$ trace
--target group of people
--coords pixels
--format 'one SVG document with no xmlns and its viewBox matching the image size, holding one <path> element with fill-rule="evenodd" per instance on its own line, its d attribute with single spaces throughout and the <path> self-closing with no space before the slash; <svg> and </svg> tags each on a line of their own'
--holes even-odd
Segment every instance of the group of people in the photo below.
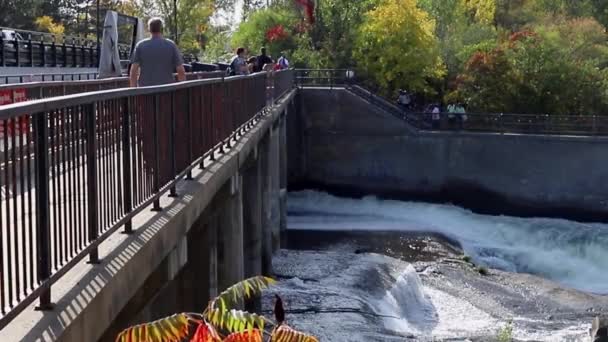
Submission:
<svg viewBox="0 0 608 342">
<path fill-rule="evenodd" d="M 443 116 L 447 117 L 447 123 L 452 127 L 459 125 L 462 127 L 467 120 L 465 105 L 462 103 L 453 102 L 448 104 L 446 108 L 442 108 L 441 103 L 432 103 L 427 105 L 422 110 L 423 113 L 430 114 L 431 123 L 432 127 L 436 129 L 440 128 L 442 115 Z M 406 120 L 409 113 L 417 112 L 414 95 L 405 90 L 399 90 L 397 101 L 398 106 L 403 110 Z"/>
<path fill-rule="evenodd" d="M 269 56 L 267 54 L 266 48 L 261 48 L 259 56 L 252 56 L 248 58 L 246 49 L 240 46 L 236 51 L 235 55 L 231 60 L 228 69 L 228 75 L 245 75 L 263 71 L 280 70 L 289 68 L 289 62 L 284 53 L 282 53 L 276 62 Z"/>
<path fill-rule="evenodd" d="M 144 86 L 153 86 L 171 83 L 175 81 L 173 73 L 177 71 L 177 80 L 182 82 L 186 79 L 183 56 L 174 42 L 163 37 L 163 20 L 159 18 L 151 18 L 148 23 L 150 38 L 143 40 L 136 45 L 132 55 L 130 69 L 130 83 L 131 87 Z M 236 50 L 236 54 L 231 60 L 227 72 L 231 75 L 245 75 L 262 71 L 280 70 L 289 68 L 289 62 L 284 53 L 281 54 L 276 62 L 268 55 L 265 48 L 261 48 L 259 55 L 249 57 L 246 49 L 241 47 Z"/>
<path fill-rule="evenodd" d="M 449 103 L 447 107 L 447 111 L 443 110 L 440 104 L 435 103 L 430 105 L 425 109 L 424 113 L 430 113 L 431 117 L 432 125 L 434 129 L 440 128 L 441 118 L 442 114 L 447 117 L 447 122 L 450 127 L 454 127 L 458 126 L 462 127 L 468 118 L 466 112 L 465 105 L 461 103 Z"/>
</svg>

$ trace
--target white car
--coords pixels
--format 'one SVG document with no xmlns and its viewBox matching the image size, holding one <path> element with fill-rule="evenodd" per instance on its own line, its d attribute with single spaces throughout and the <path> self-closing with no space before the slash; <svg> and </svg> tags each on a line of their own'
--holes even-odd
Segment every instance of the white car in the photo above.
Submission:
<svg viewBox="0 0 608 342">
<path fill-rule="evenodd" d="M 17 32 L 13 30 L 3 29 L 1 31 L 1 35 L 3 40 L 5 43 L 6 45 L 6 41 L 14 41 L 15 39 L 19 40 L 23 40 L 23 37 Z"/>
</svg>

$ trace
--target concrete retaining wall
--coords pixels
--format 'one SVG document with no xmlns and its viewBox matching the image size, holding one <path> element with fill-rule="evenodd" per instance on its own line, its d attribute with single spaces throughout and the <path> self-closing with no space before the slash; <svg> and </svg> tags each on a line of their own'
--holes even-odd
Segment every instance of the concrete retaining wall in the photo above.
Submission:
<svg viewBox="0 0 608 342">
<path fill-rule="evenodd" d="M 593 137 L 568 137 L 462 133 L 416 132 L 403 122 L 375 108 L 359 97 L 345 90 L 304 89 L 297 98 L 298 110 L 291 123 L 289 136 L 296 136 L 302 131 L 301 139 L 293 138 L 290 142 L 290 155 L 300 155 L 290 159 L 291 188 L 306 187 L 318 187 L 348 194 L 376 194 L 396 198 L 455 202 L 478 210 L 509 214 L 562 216 L 588 220 L 606 220 L 608 212 L 608 139 Z"/>
</svg>

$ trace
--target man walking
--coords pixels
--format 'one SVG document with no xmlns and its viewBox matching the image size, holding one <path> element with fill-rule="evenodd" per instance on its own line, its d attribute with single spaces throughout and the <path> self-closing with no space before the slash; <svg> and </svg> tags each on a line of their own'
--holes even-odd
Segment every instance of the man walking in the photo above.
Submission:
<svg viewBox="0 0 608 342">
<path fill-rule="evenodd" d="M 143 87 L 163 85 L 175 82 L 173 74 L 177 72 L 177 79 L 181 82 L 186 80 L 185 70 L 181 53 L 175 43 L 163 37 L 163 21 L 159 18 L 153 18 L 148 21 L 148 26 L 151 36 L 147 39 L 140 41 L 136 46 L 132 56 L 130 75 L 130 87 Z M 168 159 L 170 142 L 166 134 L 162 133 L 161 127 L 168 127 L 173 119 L 177 131 L 181 131 L 184 126 L 183 116 L 176 112 L 174 118 L 168 117 L 171 112 L 167 110 L 167 103 L 171 106 L 171 94 L 159 94 L 157 105 L 160 109 L 156 116 L 145 104 L 145 97 L 137 98 L 135 102 L 137 129 L 137 137 L 143 158 L 144 174 L 147 182 L 162 181 L 170 176 L 165 165 L 171 165 L 171 161 Z"/>
<path fill-rule="evenodd" d="M 148 27 L 151 34 L 150 38 L 140 41 L 136 46 L 131 60 L 130 81 L 130 86 L 135 87 L 152 86 L 172 83 L 175 81 L 173 73 L 177 71 L 178 81 L 186 81 L 185 72 L 182 55 L 175 43 L 163 37 L 163 21 L 159 18 L 151 18 L 148 23 Z"/>
</svg>

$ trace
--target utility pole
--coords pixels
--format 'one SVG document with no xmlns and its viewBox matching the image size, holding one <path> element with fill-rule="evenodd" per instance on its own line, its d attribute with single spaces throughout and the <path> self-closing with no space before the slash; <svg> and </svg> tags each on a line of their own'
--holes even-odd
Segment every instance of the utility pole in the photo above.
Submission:
<svg viewBox="0 0 608 342">
<path fill-rule="evenodd" d="M 173 0 L 174 10 L 174 41 L 177 45 L 178 43 L 178 32 L 177 13 L 177 0 Z"/>
<path fill-rule="evenodd" d="M 97 66 L 99 69 L 100 61 L 100 39 L 101 41 L 100 34 L 100 0 L 96 0 L 96 30 L 97 48 L 96 46 L 97 52 Z"/>
</svg>

